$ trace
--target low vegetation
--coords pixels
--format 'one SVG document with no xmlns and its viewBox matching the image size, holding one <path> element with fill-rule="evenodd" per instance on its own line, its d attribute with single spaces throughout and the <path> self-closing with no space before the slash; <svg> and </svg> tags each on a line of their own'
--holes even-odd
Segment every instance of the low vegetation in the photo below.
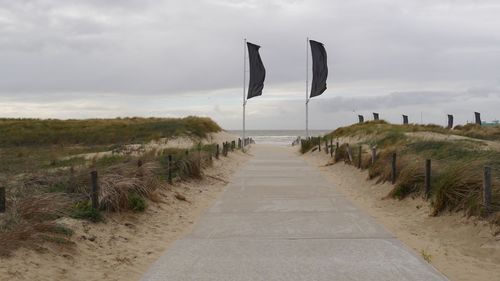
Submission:
<svg viewBox="0 0 500 281">
<path fill-rule="evenodd" d="M 60 223 L 61 218 L 68 217 L 96 222 L 106 222 L 106 212 L 117 212 L 128 211 L 141 212 L 145 211 L 150 201 L 155 202 L 159 201 L 158 192 L 169 188 L 168 169 L 170 169 L 174 181 L 203 177 L 202 168 L 211 165 L 215 150 L 213 145 L 198 145 L 188 149 L 155 149 L 140 154 L 114 153 L 92 158 L 87 158 L 77 155 L 98 150 L 112 150 L 118 144 L 127 144 L 150 141 L 158 138 L 184 136 L 200 139 L 210 133 L 219 131 L 220 127 L 210 119 L 193 117 L 179 119 L 137 118 L 102 120 L 18 120 L 6 119 L 0 120 L 0 152 L 5 165 L 0 165 L 2 175 L 0 182 L 7 190 L 7 209 L 5 213 L 0 214 L 0 255 L 8 255 L 21 246 L 43 251 L 43 243 L 47 242 L 65 245 L 72 245 L 71 238 L 73 231 Z M 98 171 L 99 195 L 99 208 L 92 208 L 90 174 L 93 169 Z M 172 156 L 173 161 L 169 164 L 168 155 Z"/>
<path fill-rule="evenodd" d="M 463 211 L 466 215 L 485 216 L 498 223 L 500 214 L 500 151 L 497 146 L 491 145 L 491 141 L 500 141 L 500 127 L 483 127 L 475 125 L 458 126 L 451 130 L 435 125 L 399 125 L 389 124 L 384 121 L 375 121 L 339 128 L 326 136 L 323 141 L 332 139 L 339 140 L 341 144 L 334 154 L 334 160 L 351 162 L 348 156 L 348 145 L 341 142 L 351 142 L 351 150 L 352 164 L 358 165 L 358 147 L 362 146 L 361 167 L 368 170 L 370 179 L 376 179 L 377 183 L 391 181 L 392 177 L 391 165 L 393 152 L 397 154 L 396 171 L 396 182 L 388 197 L 402 199 L 408 196 L 423 196 L 429 199 L 431 203 L 433 215 L 438 215 L 444 211 Z M 482 205 L 483 175 L 483 170 L 486 165 L 492 168 L 493 182 L 492 204 L 488 210 Z M 425 177 L 424 170 L 426 159 L 431 159 L 432 165 L 431 190 L 426 195 L 424 181 Z M 375 161 L 372 165 L 371 148 L 376 148 L 377 153 Z M 309 151 L 310 147 L 303 147 L 303 151 Z M 421 132 L 415 136 L 414 132 Z"/>
<path fill-rule="evenodd" d="M 131 143 L 138 143 L 163 138 L 168 138 L 183 135 L 197 137 L 205 137 L 207 133 L 222 131 L 220 127 L 210 119 L 190 116 L 185 118 L 127 118 L 105 119 L 71 120 L 8 119 L 0 119 L 0 147 L 27 146 L 66 145 L 115 145 Z"/>
</svg>

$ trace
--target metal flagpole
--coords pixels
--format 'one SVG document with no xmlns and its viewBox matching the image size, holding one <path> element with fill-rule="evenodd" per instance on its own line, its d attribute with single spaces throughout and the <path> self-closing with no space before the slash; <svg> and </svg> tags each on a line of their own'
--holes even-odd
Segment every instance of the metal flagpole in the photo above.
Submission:
<svg viewBox="0 0 500 281">
<path fill-rule="evenodd" d="M 306 87 L 305 92 L 306 100 L 305 104 L 306 110 L 306 138 L 309 138 L 308 121 L 308 105 L 309 101 L 308 92 L 308 75 L 309 71 L 308 66 L 308 61 L 309 39 L 307 36 L 306 43 Z"/>
<path fill-rule="evenodd" d="M 244 42 L 244 56 L 243 75 L 243 120 L 242 145 L 242 150 L 244 153 L 245 149 L 245 121 L 246 99 L 246 53 L 246 49 L 247 41 L 245 37 Z"/>
</svg>

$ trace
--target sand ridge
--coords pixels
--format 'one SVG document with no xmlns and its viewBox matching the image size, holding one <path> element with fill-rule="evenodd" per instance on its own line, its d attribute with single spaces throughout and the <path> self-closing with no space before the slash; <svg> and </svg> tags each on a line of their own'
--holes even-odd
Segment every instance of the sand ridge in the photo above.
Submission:
<svg viewBox="0 0 500 281">
<path fill-rule="evenodd" d="M 16 251 L 13 257 L 0 259 L 0 280 L 35 280 L 39 281 L 60 280 L 138 280 L 154 261 L 165 251 L 169 244 L 189 232 L 193 224 L 204 209 L 210 205 L 216 197 L 225 187 L 229 180 L 230 175 L 251 156 L 240 152 L 234 152 L 218 161 L 214 159 L 214 165 L 204 171 L 206 177 L 201 180 L 182 181 L 175 184 L 170 189 L 159 191 L 156 202 L 148 202 L 149 206 L 144 213 L 127 212 L 111 214 L 106 217 L 106 223 L 99 223 L 95 224 L 85 221 L 65 218 L 60 221 L 75 230 L 72 240 L 76 243 L 73 247 L 62 247 L 47 243 L 43 245 L 44 250 L 40 252 L 23 249 Z M 174 196 L 178 193 L 184 195 L 187 201 L 179 200 Z"/>
<path fill-rule="evenodd" d="M 316 151 L 302 156 L 308 162 L 318 167 L 324 177 L 349 198 L 360 208 L 366 211 L 395 235 L 399 239 L 422 255 L 428 255 L 431 263 L 451 280 L 455 281 L 482 280 L 497 280 L 500 275 L 500 235 L 497 227 L 476 218 L 466 218 L 460 213 L 449 213 L 434 217 L 429 216 L 428 202 L 418 197 L 401 200 L 389 199 L 383 199 L 393 187 L 390 183 L 378 184 L 373 181 L 367 181 L 368 172 L 359 170 L 352 166 L 341 163 L 326 166 L 324 165 L 331 162 L 331 158 L 323 152 Z"/>
</svg>

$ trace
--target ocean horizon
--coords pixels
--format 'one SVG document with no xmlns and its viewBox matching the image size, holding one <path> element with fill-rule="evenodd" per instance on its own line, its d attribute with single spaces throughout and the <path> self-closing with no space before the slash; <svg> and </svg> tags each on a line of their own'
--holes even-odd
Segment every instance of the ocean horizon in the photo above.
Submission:
<svg viewBox="0 0 500 281">
<path fill-rule="evenodd" d="M 287 146 L 292 144 L 293 141 L 298 137 L 305 138 L 305 130 L 246 130 L 246 136 L 252 138 L 258 144 L 267 144 Z M 309 130 L 310 136 L 319 136 L 324 135 L 331 132 L 333 130 Z M 227 130 L 231 133 L 240 136 L 242 135 L 242 130 Z"/>
</svg>

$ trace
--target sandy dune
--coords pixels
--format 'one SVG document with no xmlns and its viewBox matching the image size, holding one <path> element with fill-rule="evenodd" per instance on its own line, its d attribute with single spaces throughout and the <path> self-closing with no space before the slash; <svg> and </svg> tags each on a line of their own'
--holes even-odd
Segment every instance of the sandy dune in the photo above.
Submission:
<svg viewBox="0 0 500 281">
<path fill-rule="evenodd" d="M 500 232 L 498 228 L 491 225 L 487 222 L 472 218 L 466 218 L 460 213 L 443 214 L 437 217 L 430 217 L 428 203 L 420 198 L 410 198 L 399 201 L 392 199 L 383 199 L 393 187 L 389 184 L 377 184 L 373 181 L 367 181 L 367 172 L 358 170 L 352 166 L 341 163 L 329 166 L 324 165 L 330 162 L 331 158 L 323 152 L 313 152 L 303 156 L 308 162 L 317 166 L 325 177 L 341 191 L 345 194 L 359 207 L 369 213 L 406 244 L 423 255 L 427 255 L 433 265 L 453 281 L 480 281 L 498 280 L 500 275 Z"/>
<path fill-rule="evenodd" d="M 249 155 L 238 152 L 234 152 L 218 161 L 214 160 L 214 165 L 205 171 L 205 179 L 177 183 L 169 190 L 165 190 L 159 193 L 156 202 L 149 202 L 149 206 L 145 212 L 140 214 L 130 212 L 119 214 L 114 214 L 107 216 L 107 222 L 95 224 L 84 221 L 66 218 L 61 221 L 75 230 L 75 234 L 72 239 L 76 244 L 72 246 L 59 247 L 53 244 L 48 244 L 43 245 L 46 249 L 40 252 L 22 249 L 17 251 L 13 257 L 0 259 L 0 280 L 35 280 L 39 281 L 60 280 L 138 280 L 153 262 L 163 253 L 170 243 L 189 231 L 199 215 L 216 197 L 226 187 L 228 177 L 236 170 L 239 165 L 248 159 Z M 182 201 L 175 198 L 176 192 L 186 196 L 187 201 Z"/>
</svg>

